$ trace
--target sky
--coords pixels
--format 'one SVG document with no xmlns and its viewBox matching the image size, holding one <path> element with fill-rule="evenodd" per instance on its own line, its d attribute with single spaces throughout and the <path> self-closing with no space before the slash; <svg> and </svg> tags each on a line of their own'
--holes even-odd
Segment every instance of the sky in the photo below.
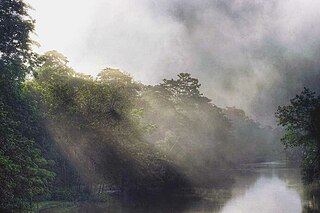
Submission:
<svg viewBox="0 0 320 213">
<path fill-rule="evenodd" d="M 289 99 L 306 87 L 320 92 L 320 48 L 320 12 L 320 1 L 312 0 L 153 0 L 26 0 L 34 9 L 30 13 L 36 20 L 36 35 L 34 39 L 40 43 L 42 47 L 34 49 L 41 53 L 50 50 L 56 50 L 68 57 L 71 66 L 77 71 L 94 75 L 105 67 L 117 68 L 130 73 L 135 79 L 146 84 L 157 84 L 164 78 L 174 78 L 179 72 L 188 72 L 201 81 L 203 93 L 219 106 L 233 106 L 244 109 L 248 115 L 264 124 L 275 125 L 274 113 L 279 105 L 288 104 Z"/>
</svg>

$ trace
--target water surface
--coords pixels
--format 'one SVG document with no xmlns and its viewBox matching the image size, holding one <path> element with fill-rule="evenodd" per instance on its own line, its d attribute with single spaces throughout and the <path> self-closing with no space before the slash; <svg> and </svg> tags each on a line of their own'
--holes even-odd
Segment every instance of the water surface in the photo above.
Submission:
<svg viewBox="0 0 320 213">
<path fill-rule="evenodd" d="M 206 189 L 196 189 L 197 194 L 201 195 L 201 199 L 169 199 L 161 198 L 152 202 L 129 202 L 125 203 L 112 199 L 105 203 L 81 203 L 76 207 L 65 212 L 89 213 L 94 212 L 131 213 L 176 213 L 180 212 L 187 213 L 278 213 L 304 213 L 319 212 L 320 188 L 315 186 L 304 186 L 301 181 L 300 172 L 298 168 L 288 168 L 285 164 L 279 163 L 272 162 L 268 163 L 244 165 L 242 169 L 238 171 L 234 178 L 234 183 L 221 187 Z M 59 212 L 60 210 L 50 209 L 50 212 Z"/>
</svg>

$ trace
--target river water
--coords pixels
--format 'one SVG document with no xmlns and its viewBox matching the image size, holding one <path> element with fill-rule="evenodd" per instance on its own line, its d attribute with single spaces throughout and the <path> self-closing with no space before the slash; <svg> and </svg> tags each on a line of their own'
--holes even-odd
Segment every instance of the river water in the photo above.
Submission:
<svg viewBox="0 0 320 213">
<path fill-rule="evenodd" d="M 268 163 L 244 165 L 242 169 L 238 171 L 234 177 L 234 182 L 227 186 L 220 187 L 213 189 L 198 189 L 198 193 L 201 194 L 201 199 L 196 199 L 189 201 L 177 199 L 164 200 L 160 199 L 156 202 L 132 203 L 129 202 L 125 204 L 119 202 L 115 200 L 110 200 L 105 203 L 81 203 L 77 207 L 65 212 L 70 212 L 89 213 L 94 212 L 135 213 L 176 213 L 180 212 L 187 213 L 244 213 L 302 213 L 320 212 L 319 204 L 320 202 L 320 191 L 319 187 L 311 186 L 304 186 L 301 181 L 300 172 L 298 168 L 288 168 L 284 163 L 278 163 L 270 162 Z M 53 208 L 49 212 L 57 212 Z"/>
</svg>

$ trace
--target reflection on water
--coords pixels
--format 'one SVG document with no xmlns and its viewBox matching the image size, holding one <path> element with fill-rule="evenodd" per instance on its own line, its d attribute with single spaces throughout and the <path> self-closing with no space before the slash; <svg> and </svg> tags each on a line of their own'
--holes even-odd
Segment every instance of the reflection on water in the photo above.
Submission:
<svg viewBox="0 0 320 213">
<path fill-rule="evenodd" d="M 300 213 L 302 209 L 301 204 L 300 196 L 298 192 L 294 190 L 289 188 L 285 182 L 277 177 L 273 177 L 269 178 L 265 177 L 260 177 L 243 195 L 232 198 L 231 200 L 227 202 L 221 211 L 221 213 L 237 213 L 235 212 L 244 213 L 250 212 L 269 213 L 271 212 L 276 213 L 286 213 L 284 212 L 296 213 L 294 212 Z"/>
<path fill-rule="evenodd" d="M 156 202 L 132 203 L 123 204 L 116 200 L 112 200 L 105 203 L 80 203 L 79 207 L 65 212 L 77 212 L 81 213 L 86 212 L 138 213 L 176 213 L 180 212 L 187 213 L 207 213 L 211 212 L 216 213 L 287 213 L 304 213 L 319 212 L 320 188 L 315 186 L 302 186 L 298 169 L 287 168 L 282 164 L 266 163 L 264 164 L 252 164 L 243 168 L 235 178 L 235 182 L 231 186 L 215 189 L 198 189 L 198 193 L 201 193 L 201 199 L 192 198 L 187 201 L 184 199 L 157 199 Z M 53 208 L 48 212 L 59 212 Z"/>
</svg>

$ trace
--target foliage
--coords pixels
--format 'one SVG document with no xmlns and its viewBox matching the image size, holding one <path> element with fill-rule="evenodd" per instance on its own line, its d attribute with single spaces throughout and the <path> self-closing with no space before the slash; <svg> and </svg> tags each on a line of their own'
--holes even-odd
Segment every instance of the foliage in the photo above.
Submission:
<svg viewBox="0 0 320 213">
<path fill-rule="evenodd" d="M 243 110 L 232 107 L 225 107 L 224 112 L 230 121 L 232 126 L 232 133 L 233 137 L 231 142 L 233 145 L 229 147 L 228 153 L 233 156 L 232 157 L 231 161 L 237 164 L 242 163 L 268 162 L 269 161 L 280 160 L 284 155 L 283 147 L 281 143 L 279 143 L 282 133 L 281 128 L 273 128 L 269 126 L 264 126 L 248 117 Z"/>
<path fill-rule="evenodd" d="M 176 179 L 183 179 L 170 165 L 166 158 L 151 144 L 147 143 L 143 137 L 144 132 L 150 131 L 151 125 L 141 123 L 140 121 L 143 111 L 137 107 L 138 93 L 138 88 L 136 83 L 132 81 L 130 77 L 116 70 L 104 70 L 98 75 L 98 79 L 88 78 L 74 71 L 63 63 L 59 63 L 62 55 L 51 52 L 41 56 L 42 61 L 37 77 L 31 84 L 39 101 L 39 108 L 45 120 L 46 127 L 50 132 L 54 143 L 61 148 L 63 154 L 75 167 L 77 172 L 90 189 L 90 185 L 104 184 L 111 185 L 126 191 L 142 191 L 156 187 L 161 188 L 173 181 L 177 184 Z"/>
<path fill-rule="evenodd" d="M 153 87 L 149 86 L 142 94 L 142 106 L 145 110 L 145 114 L 142 120 L 146 123 L 153 123 L 157 128 L 147 136 L 148 141 L 156 145 L 165 155 L 169 157 L 176 166 L 195 184 L 203 185 L 208 184 L 212 184 L 217 180 L 223 169 L 227 169 L 229 163 L 223 157 L 219 146 L 223 144 L 227 146 L 230 135 L 230 124 L 220 108 L 211 103 L 199 90 L 200 85 L 197 79 L 193 78 L 187 73 L 179 73 L 177 79 L 168 80 L 164 79 L 162 83 Z"/>
<path fill-rule="evenodd" d="M 215 105 L 206 97 L 200 91 L 200 83 L 188 73 L 179 73 L 177 79 L 166 80 L 165 78 L 161 84 L 147 87 L 142 94 L 141 107 L 145 109 L 145 113 L 142 122 L 154 124 L 155 128 L 150 135 L 146 136 L 147 140 L 154 144 L 167 156 L 196 184 L 203 185 L 207 184 L 212 186 L 222 179 L 227 180 L 232 168 L 238 167 L 241 163 L 252 163 L 277 159 L 280 159 L 282 147 L 277 141 L 280 140 L 281 130 L 268 127 L 264 127 L 260 124 L 248 118 L 243 110 L 238 109 L 231 107 L 224 109 Z"/>
<path fill-rule="evenodd" d="M 0 108 L 0 185 L 0 209 L 19 207 L 26 200 L 30 201 L 35 196 L 43 193 L 48 190 L 49 184 L 55 174 L 47 170 L 48 166 L 48 162 L 42 157 L 39 146 L 36 142 L 38 132 L 37 117 L 33 104 L 28 93 L 24 89 L 23 84 L 26 74 L 33 70 L 31 68 L 35 63 L 35 57 L 30 48 L 31 43 L 30 34 L 34 28 L 33 21 L 28 17 L 26 4 L 19 0 L 2 0 L 0 6 Z"/>
<path fill-rule="evenodd" d="M 30 70 L 30 65 L 34 65 L 35 61 L 35 56 L 31 51 L 30 47 L 33 42 L 30 38 L 30 34 L 34 29 L 34 21 L 28 16 L 27 9 L 27 5 L 23 1 L 19 0 L 2 0 L 0 6 L 0 53 L 1 86 L 2 92 L 5 88 L 7 92 L 11 89 L 10 86 L 23 81 L 25 76 Z"/>
<path fill-rule="evenodd" d="M 300 95 L 296 95 L 293 99 L 290 100 L 290 105 L 284 106 L 280 106 L 277 111 L 276 115 L 279 125 L 285 126 L 286 133 L 282 140 L 284 144 L 288 147 L 298 147 L 300 146 L 304 148 L 305 152 L 303 163 L 303 171 L 304 179 L 309 182 L 315 180 L 319 180 L 320 176 L 320 97 L 314 95 L 316 94 L 305 87 Z"/>
<path fill-rule="evenodd" d="M 195 101 L 200 102 L 211 102 L 208 98 L 203 96 L 203 95 L 199 90 L 199 89 L 201 85 L 198 80 L 199 79 L 193 78 L 192 79 L 191 74 L 187 73 L 180 73 L 177 80 L 171 79 L 172 80 L 165 79 L 162 81 L 164 82 L 159 85 L 163 88 L 170 94 L 172 102 L 173 101 L 179 101 L 180 103 L 185 105 L 194 103 Z"/>
<path fill-rule="evenodd" d="M 154 86 L 147 86 L 137 82 L 128 74 L 117 69 L 107 68 L 101 71 L 96 78 L 77 72 L 68 65 L 68 58 L 56 51 L 50 51 L 38 57 L 32 50 L 31 45 L 36 43 L 29 38 L 34 29 L 34 21 L 28 14 L 28 6 L 21 0 L 0 0 L 0 210 L 20 207 L 28 201 L 44 199 L 60 199 L 73 200 L 87 198 L 95 190 L 102 195 L 105 188 L 118 189 L 123 193 L 148 194 L 152 192 L 166 192 L 194 184 L 202 186 L 215 184 L 218 179 L 226 181 L 230 173 L 230 168 L 241 163 L 266 159 L 272 147 L 271 143 L 277 138 L 279 132 L 265 128 L 246 117 L 243 111 L 229 108 L 223 109 L 214 104 L 200 92 L 201 83 L 189 73 L 179 73 L 176 79 L 164 79 L 162 83 Z M 319 176 L 319 99 L 307 90 L 302 94 L 291 101 L 292 106 L 278 108 L 280 124 L 286 126 L 288 131 L 284 139 L 286 145 L 298 146 L 302 144 L 310 154 L 305 157 L 307 174 L 314 172 L 312 177 Z M 270 137 L 258 142 L 262 134 Z M 247 153 L 254 157 L 250 159 L 246 158 Z"/>
</svg>

